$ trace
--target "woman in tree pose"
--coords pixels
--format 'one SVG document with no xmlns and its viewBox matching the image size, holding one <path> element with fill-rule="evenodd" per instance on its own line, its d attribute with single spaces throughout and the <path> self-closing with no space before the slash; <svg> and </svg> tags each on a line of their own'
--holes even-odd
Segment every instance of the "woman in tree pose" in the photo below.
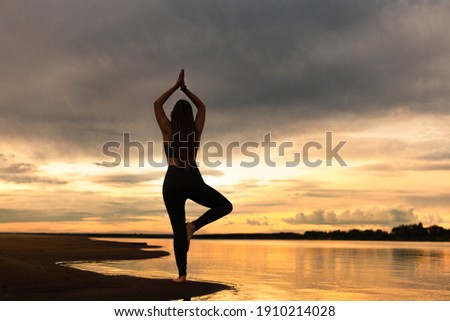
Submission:
<svg viewBox="0 0 450 321">
<path fill-rule="evenodd" d="M 174 249 L 179 277 L 173 280 L 177 282 L 186 282 L 187 272 L 187 254 L 192 235 L 204 226 L 232 212 L 232 205 L 224 196 L 204 182 L 196 163 L 196 156 L 199 146 L 200 139 L 205 123 L 206 108 L 203 102 L 187 88 L 184 78 L 184 70 L 181 71 L 175 84 L 160 96 L 154 103 L 155 116 L 163 135 L 164 147 L 168 162 L 168 166 L 163 185 L 163 197 L 170 220 L 174 236 Z M 169 97 L 179 88 L 198 109 L 194 120 L 191 104 L 186 100 L 178 100 L 171 113 L 170 121 L 164 111 L 163 106 Z M 186 223 L 185 204 L 187 198 L 209 209 L 201 216 L 192 222 Z"/>
</svg>

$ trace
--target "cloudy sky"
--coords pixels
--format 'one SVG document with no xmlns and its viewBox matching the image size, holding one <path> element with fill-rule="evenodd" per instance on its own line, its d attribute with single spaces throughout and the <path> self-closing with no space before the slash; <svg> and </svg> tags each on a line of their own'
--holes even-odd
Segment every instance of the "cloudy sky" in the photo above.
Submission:
<svg viewBox="0 0 450 321">
<path fill-rule="evenodd" d="M 225 194 L 234 204 L 234 212 L 222 220 L 205 228 L 206 233 L 267 232 L 369 228 L 389 230 L 396 225 L 422 222 L 450 227 L 450 44 L 450 5 L 448 1 L 369 1 L 347 0 L 243 1 L 57 0 L 27 1 L 1 1 L 0 13 L 0 231 L 71 232 L 124 232 L 169 233 L 171 229 L 161 196 L 161 186 L 166 168 L 155 164 L 163 159 L 160 148 L 162 138 L 153 115 L 152 102 L 176 80 L 179 70 L 185 68 L 187 86 L 207 104 L 207 121 L 202 143 L 217 142 L 224 148 L 238 145 L 222 157 L 207 158 L 214 149 L 202 149 L 199 160 L 205 180 Z M 330 167 L 326 162 L 327 131 L 333 134 L 329 149 L 345 141 L 338 152 L 347 166 L 343 166 L 334 158 Z M 125 166 L 124 133 L 146 148 L 139 158 L 138 148 L 132 148 L 130 166 Z M 101 166 L 115 160 L 102 152 L 103 145 L 111 140 L 120 143 L 120 147 L 109 149 L 120 155 L 121 163 L 114 167 Z M 304 146 L 311 142 L 324 148 L 310 148 L 309 160 L 323 160 L 320 166 L 310 167 L 304 162 Z M 250 151 L 260 159 L 256 166 L 243 166 L 253 160 L 241 150 L 245 142 L 254 142 Z M 193 219 L 205 210 L 198 205 L 187 202 L 188 219 Z M 166 104 L 168 114 L 176 100 L 184 96 L 178 91 Z M 268 133 L 275 146 L 269 150 L 261 145 Z M 301 162 L 295 166 L 287 166 L 299 152 Z M 291 146 L 280 153 L 283 142 Z"/>
</svg>

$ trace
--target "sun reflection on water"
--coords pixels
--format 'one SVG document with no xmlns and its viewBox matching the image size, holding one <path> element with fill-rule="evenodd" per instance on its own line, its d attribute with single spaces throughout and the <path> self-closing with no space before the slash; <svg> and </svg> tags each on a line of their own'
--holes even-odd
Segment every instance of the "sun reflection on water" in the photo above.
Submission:
<svg viewBox="0 0 450 321">
<path fill-rule="evenodd" d="M 232 289 L 193 299 L 198 300 L 438 300 L 450 300 L 450 244 L 442 243 L 323 241 L 285 241 L 197 240 L 193 239 L 188 259 L 188 274 L 190 280 L 208 281 L 232 285 Z M 153 278 L 173 278 L 177 274 L 173 255 L 156 259 L 124 261 L 78 262 L 69 265 L 77 268 L 105 274 L 126 275 Z M 172 241 L 165 239 L 145 239 L 149 245 L 159 245 L 172 254 Z M 117 241 L 136 241 L 132 239 L 117 239 Z"/>
</svg>

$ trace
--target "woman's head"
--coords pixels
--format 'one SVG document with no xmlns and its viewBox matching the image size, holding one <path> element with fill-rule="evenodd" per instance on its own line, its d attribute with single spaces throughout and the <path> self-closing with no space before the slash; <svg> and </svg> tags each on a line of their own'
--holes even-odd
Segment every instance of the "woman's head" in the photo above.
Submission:
<svg viewBox="0 0 450 321">
<path fill-rule="evenodd" d="M 171 121 L 174 122 L 186 122 L 193 123 L 194 119 L 193 118 L 193 113 L 191 105 L 188 101 L 181 99 L 176 102 L 176 103 L 171 113 Z"/>
</svg>

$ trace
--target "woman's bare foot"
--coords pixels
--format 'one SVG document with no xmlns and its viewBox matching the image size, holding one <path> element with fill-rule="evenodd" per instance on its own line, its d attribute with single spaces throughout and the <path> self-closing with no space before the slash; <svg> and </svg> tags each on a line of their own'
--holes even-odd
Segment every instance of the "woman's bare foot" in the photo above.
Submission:
<svg viewBox="0 0 450 321">
<path fill-rule="evenodd" d="M 187 251 L 189 251 L 190 244 L 190 240 L 191 240 L 193 235 L 196 230 L 196 228 L 194 224 L 190 222 L 189 222 L 187 223 L 186 224 L 187 245 Z"/>
<path fill-rule="evenodd" d="M 187 281 L 186 279 L 186 276 L 179 276 L 178 278 L 172 280 L 174 281 L 172 282 L 183 283 Z"/>
</svg>

